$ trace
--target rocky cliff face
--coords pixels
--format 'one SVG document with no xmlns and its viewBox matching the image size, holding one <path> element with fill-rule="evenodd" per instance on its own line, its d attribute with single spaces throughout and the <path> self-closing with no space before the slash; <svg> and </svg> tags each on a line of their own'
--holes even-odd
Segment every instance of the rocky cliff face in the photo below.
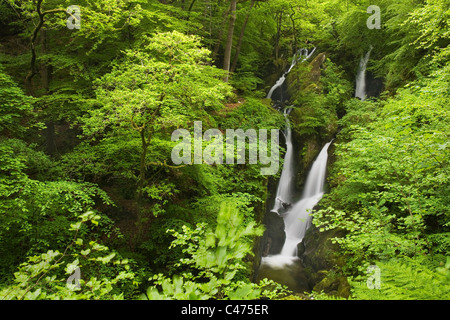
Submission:
<svg viewBox="0 0 450 320">
<path fill-rule="evenodd" d="M 330 109 L 323 105 L 323 98 L 325 94 L 321 82 L 322 72 L 325 67 L 325 62 L 327 57 L 326 53 L 319 53 L 308 65 L 302 64 L 296 65 L 292 71 L 288 75 L 286 80 L 290 99 L 289 104 L 295 107 L 291 114 L 291 118 L 293 130 L 293 136 L 296 143 L 296 147 L 298 154 L 297 186 L 301 187 L 308 171 L 313 161 L 320 151 L 324 144 L 332 139 L 338 130 L 337 117 L 335 110 Z"/>
<path fill-rule="evenodd" d="M 345 261 L 342 255 L 337 254 L 338 246 L 332 243 L 332 238 L 342 235 L 342 231 L 336 230 L 331 230 L 323 232 L 319 232 L 318 228 L 312 225 L 308 230 L 303 240 L 298 247 L 298 255 L 305 268 L 305 273 L 310 288 L 317 292 L 323 291 L 328 294 L 334 295 L 347 298 L 350 293 L 350 286 L 347 281 L 346 277 L 334 271 L 336 268 L 344 265 Z"/>
<path fill-rule="evenodd" d="M 264 257 L 270 255 L 278 254 L 281 250 L 285 241 L 284 224 L 283 218 L 276 213 L 269 211 L 266 215 L 263 222 L 266 227 L 266 231 L 263 237 L 263 242 L 266 244 L 263 248 L 262 255 Z"/>
<path fill-rule="evenodd" d="M 289 97 L 289 101 L 286 105 L 295 106 L 290 116 L 293 132 L 294 151 L 296 155 L 296 185 L 300 191 L 307 174 L 313 162 L 325 143 L 330 141 L 334 137 L 338 130 L 336 111 L 328 108 L 321 103 L 325 94 L 321 84 L 322 73 L 326 59 L 326 53 L 320 53 L 308 64 L 297 64 L 286 78 L 285 97 Z M 295 270 L 284 270 L 282 274 L 281 270 L 260 270 L 256 274 L 258 278 L 264 277 L 264 272 L 271 275 L 276 274 L 281 277 L 280 282 L 284 283 L 289 282 L 291 287 L 298 288 L 300 292 L 313 290 L 348 297 L 350 288 L 345 277 L 334 272 L 334 267 L 343 263 L 342 258 L 336 254 L 337 246 L 331 243 L 331 238 L 337 236 L 337 231 L 320 232 L 313 225 L 307 232 L 302 242 L 298 247 L 298 256 L 301 262 L 295 265 Z M 259 246 L 259 253 L 256 259 L 266 256 L 280 253 L 285 240 L 284 221 L 280 216 L 267 210 L 263 222 L 267 227 Z M 269 190 L 269 194 L 274 193 L 276 189 L 276 185 Z M 268 199 L 269 206 L 274 201 L 270 195 Z M 328 153 L 331 155 L 333 148 L 331 147 Z M 294 273 L 296 279 L 291 279 Z M 333 157 L 328 158 L 332 161 Z"/>
<path fill-rule="evenodd" d="M 291 114 L 294 131 L 294 139 L 298 155 L 297 186 L 301 188 L 312 163 L 325 143 L 331 140 L 336 134 L 338 130 L 337 122 L 338 118 L 335 110 L 329 110 L 321 104 L 325 93 L 321 84 L 322 72 L 325 67 L 327 53 L 320 53 L 306 66 L 300 65 L 288 75 L 287 79 L 289 95 L 291 99 L 290 103 L 296 107 Z M 321 233 L 313 224 L 308 230 L 303 240 L 298 247 L 298 255 L 303 265 L 303 274 L 307 281 L 307 287 L 318 292 L 323 291 L 327 293 L 344 297 L 348 297 L 350 288 L 346 278 L 333 270 L 344 263 L 342 256 L 337 254 L 337 245 L 332 243 L 331 239 L 341 234 L 334 230 Z M 329 165 L 333 162 L 334 158 L 332 154 L 334 149 L 332 146 L 329 150 Z"/>
</svg>

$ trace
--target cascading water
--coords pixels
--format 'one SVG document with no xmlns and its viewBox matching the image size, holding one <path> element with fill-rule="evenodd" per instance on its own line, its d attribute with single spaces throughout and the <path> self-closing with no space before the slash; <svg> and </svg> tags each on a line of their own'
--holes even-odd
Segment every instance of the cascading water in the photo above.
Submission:
<svg viewBox="0 0 450 320">
<path fill-rule="evenodd" d="M 307 177 L 303 193 L 301 199 L 292 205 L 283 215 L 286 238 L 280 254 L 264 257 L 262 259 L 262 264 L 267 264 L 275 268 L 281 268 L 286 265 L 292 264 L 297 259 L 297 245 L 302 241 L 307 229 L 311 223 L 310 212 L 323 196 L 326 174 L 328 155 L 328 149 L 332 141 L 330 141 L 324 146 L 314 162 Z"/>
<path fill-rule="evenodd" d="M 286 152 L 282 171 L 277 190 L 275 202 L 273 209 L 271 211 L 278 213 L 281 211 L 285 211 L 287 206 L 292 202 L 293 190 L 294 164 L 292 142 L 292 133 L 288 116 L 293 109 L 288 107 L 284 109 L 284 114 L 286 121 L 285 137 L 286 139 Z M 294 55 L 289 69 L 286 71 L 269 91 L 267 98 L 271 98 L 274 91 L 282 86 L 287 76 L 298 61 L 305 61 L 310 58 L 317 48 L 314 47 L 312 51 L 309 53 L 308 49 L 302 48 L 297 51 Z M 275 107 L 278 108 L 277 104 Z"/>
<path fill-rule="evenodd" d="M 286 151 L 282 170 L 277 190 L 275 202 L 273 209 L 271 210 L 279 214 L 280 210 L 284 210 L 286 205 L 292 202 L 293 190 L 294 165 L 292 139 L 292 132 L 288 115 L 292 109 L 287 107 L 284 111 L 284 114 L 286 122 L 285 136 L 286 142 Z"/>
<path fill-rule="evenodd" d="M 266 264 L 276 268 L 281 268 L 286 265 L 292 264 L 297 257 L 296 251 L 297 245 L 301 242 L 310 223 L 309 212 L 319 201 L 323 195 L 328 155 L 327 151 L 331 142 L 327 143 L 323 148 L 314 163 L 308 175 L 303 193 L 301 199 L 297 202 L 291 205 L 294 195 L 294 155 L 292 143 L 292 136 L 290 124 L 288 116 L 292 108 L 285 108 L 284 113 L 286 120 L 286 152 L 282 171 L 277 190 L 274 207 L 271 211 L 275 212 L 283 217 L 285 227 L 286 239 L 280 254 L 264 257 L 262 259 L 262 265 Z M 295 64 L 303 57 L 302 62 L 311 57 L 315 49 L 310 53 L 305 49 L 300 49 L 294 56 L 290 67 L 270 90 L 267 97 L 270 98 L 275 90 L 280 87 L 285 80 L 286 76 L 292 69 Z"/>
<path fill-rule="evenodd" d="M 312 166 L 307 178 L 303 193 L 301 199 L 293 205 L 291 209 L 284 216 L 286 239 L 280 255 L 286 257 L 296 257 L 297 245 L 302 241 L 307 229 L 310 225 L 311 221 L 309 213 L 320 200 L 324 193 L 324 189 L 326 174 L 328 154 L 327 152 L 331 142 L 328 142 L 322 149 Z"/>
<path fill-rule="evenodd" d="M 307 49 L 303 48 L 300 48 L 294 55 L 290 66 L 288 70 L 279 78 L 275 84 L 269 91 L 267 95 L 267 98 L 272 98 L 274 91 L 282 86 L 285 80 L 287 75 L 301 58 L 305 57 L 301 60 L 304 61 L 310 58 L 315 51 L 317 49 L 315 48 L 314 47 L 310 54 Z"/>
<path fill-rule="evenodd" d="M 371 45 L 370 48 L 366 54 L 362 57 L 359 64 L 358 71 L 356 79 L 356 83 L 355 96 L 356 97 L 360 98 L 361 100 L 365 100 L 366 96 L 366 70 L 367 64 L 369 60 L 371 52 L 373 48 Z"/>
</svg>

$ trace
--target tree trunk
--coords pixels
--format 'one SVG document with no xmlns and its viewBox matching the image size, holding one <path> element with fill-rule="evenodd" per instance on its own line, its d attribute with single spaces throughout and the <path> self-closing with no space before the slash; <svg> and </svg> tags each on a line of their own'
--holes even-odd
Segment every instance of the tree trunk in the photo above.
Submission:
<svg viewBox="0 0 450 320">
<path fill-rule="evenodd" d="M 54 155 L 57 151 L 55 137 L 56 133 L 55 132 L 55 123 L 51 118 L 45 123 L 46 127 L 46 152 L 50 155 Z M 40 68 L 40 72 L 41 82 L 42 86 L 45 91 L 44 95 L 49 95 L 49 90 L 51 78 L 51 67 L 45 63 L 41 63 Z M 47 54 L 48 50 L 47 34 L 45 29 L 40 29 L 40 36 L 41 54 L 43 55 Z"/>
<path fill-rule="evenodd" d="M 146 176 L 146 158 L 148 147 L 148 142 L 146 139 L 146 133 L 144 129 L 140 131 L 141 141 L 141 149 L 139 174 L 137 190 L 137 203 L 140 204 L 142 199 L 143 189 L 145 184 Z"/>
<path fill-rule="evenodd" d="M 292 23 L 293 33 L 294 40 L 294 44 L 293 53 L 295 53 L 297 49 L 298 51 L 297 36 L 297 31 L 294 17 L 295 13 L 294 7 L 293 9 L 291 6 L 292 14 L 289 16 Z"/>
<path fill-rule="evenodd" d="M 233 40 L 233 36 L 236 18 L 236 6 L 237 0 L 231 0 L 230 13 L 230 18 L 228 32 L 226 45 L 225 49 L 224 58 L 223 68 L 227 73 L 224 79 L 225 82 L 228 82 L 229 78 L 230 65 L 231 55 Z"/>
<path fill-rule="evenodd" d="M 277 15 L 277 30 L 275 48 L 275 59 L 278 60 L 279 58 L 279 41 L 281 37 L 281 32 L 282 16 L 282 12 L 279 12 Z"/>
<path fill-rule="evenodd" d="M 188 22 L 190 18 L 190 14 L 194 5 L 196 1 L 197 0 L 192 0 L 192 1 L 188 9 L 188 15 L 186 19 Z"/>
<path fill-rule="evenodd" d="M 219 31 L 212 55 L 212 59 L 215 60 L 219 51 L 221 42 L 222 40 L 223 32 L 224 28 L 220 28 Z M 222 16 L 223 18 L 222 25 L 224 25 L 226 21 L 226 19 L 230 11 L 230 5 L 225 11 Z"/>
<path fill-rule="evenodd" d="M 236 68 L 238 59 L 240 52 L 243 39 L 245 32 L 246 26 L 248 22 L 250 14 L 256 0 L 251 0 L 250 8 L 247 14 L 242 27 L 241 30 L 237 46 L 236 45 L 236 50 L 232 65 L 230 71 L 230 72 L 234 72 Z"/>
<path fill-rule="evenodd" d="M 32 80 L 34 76 L 35 76 L 37 72 L 36 67 L 36 57 L 37 59 L 36 50 L 36 41 L 39 33 L 44 23 L 44 16 L 41 11 L 42 0 L 38 0 L 36 6 L 36 10 L 38 14 L 39 18 L 39 22 L 38 23 L 33 31 L 30 43 L 31 54 L 30 69 L 25 79 L 25 85 L 28 95 L 34 96 L 34 93 Z"/>
<path fill-rule="evenodd" d="M 45 21 L 44 19 L 47 14 L 60 13 L 67 13 L 65 9 L 55 9 L 47 10 L 42 12 L 41 7 L 43 0 L 38 0 L 36 4 L 36 11 L 38 15 L 39 21 L 35 27 L 32 34 L 30 41 L 31 54 L 30 69 L 25 79 L 25 85 L 28 95 L 34 96 L 34 93 L 32 81 L 33 77 L 37 74 L 36 61 L 37 57 L 36 52 L 36 41 L 39 34 L 43 26 Z"/>
</svg>

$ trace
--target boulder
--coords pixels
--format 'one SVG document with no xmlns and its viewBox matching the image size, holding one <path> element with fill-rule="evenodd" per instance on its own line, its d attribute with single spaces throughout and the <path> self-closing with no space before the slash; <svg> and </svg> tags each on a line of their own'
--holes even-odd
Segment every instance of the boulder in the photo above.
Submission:
<svg viewBox="0 0 450 320">
<path fill-rule="evenodd" d="M 262 255 L 263 257 L 280 253 L 282 248 L 285 241 L 284 222 L 283 218 L 276 213 L 271 211 L 269 211 L 265 216 L 263 222 L 266 228 L 265 232 L 263 236 L 263 242 Z"/>
<path fill-rule="evenodd" d="M 339 248 L 337 244 L 332 243 L 332 238 L 337 237 L 342 237 L 345 231 L 339 230 L 331 230 L 320 232 L 313 224 L 307 231 L 303 240 L 298 247 L 298 255 L 303 263 L 310 287 L 315 291 L 323 291 L 328 294 L 335 295 L 347 298 L 350 294 L 350 287 L 345 276 L 338 272 L 345 263 L 345 256 L 339 253 Z"/>
<path fill-rule="evenodd" d="M 277 256 L 265 258 L 268 260 L 262 262 L 260 268 L 257 273 L 256 282 L 265 278 L 271 279 L 278 283 L 282 284 L 287 286 L 289 290 L 293 291 L 295 293 L 303 293 L 311 290 L 311 287 L 309 285 L 307 277 L 305 273 L 303 265 L 299 259 L 292 259 L 291 263 L 288 264 L 278 265 L 269 261 L 272 259 L 277 259 Z"/>
</svg>

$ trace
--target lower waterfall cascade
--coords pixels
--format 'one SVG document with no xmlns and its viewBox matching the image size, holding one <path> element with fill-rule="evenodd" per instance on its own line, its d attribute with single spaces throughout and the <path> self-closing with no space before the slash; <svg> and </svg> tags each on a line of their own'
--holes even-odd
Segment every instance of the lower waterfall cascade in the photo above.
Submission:
<svg viewBox="0 0 450 320">
<path fill-rule="evenodd" d="M 286 237 L 281 252 L 263 257 L 261 260 L 260 270 L 265 267 L 278 270 L 288 268 L 296 268 L 295 263 L 300 262 L 297 256 L 297 246 L 302 240 L 308 228 L 311 224 L 310 212 L 323 196 L 326 175 L 328 155 L 328 149 L 332 141 L 326 143 L 312 165 L 307 177 L 301 197 L 298 201 L 294 201 L 295 195 L 295 171 L 294 166 L 295 162 L 292 137 L 292 131 L 289 118 L 292 107 L 285 107 L 283 111 L 286 121 L 285 135 L 286 141 L 286 150 L 283 167 L 276 191 L 275 201 L 271 210 L 283 218 L 284 224 L 284 230 Z M 315 49 L 310 53 L 305 49 L 300 49 L 294 57 L 290 67 L 269 91 L 268 98 L 270 98 L 273 92 L 281 86 L 287 75 L 303 54 L 305 58 L 301 60 L 302 62 L 308 59 L 314 53 Z M 297 281 L 288 270 L 283 270 L 292 281 Z M 273 107 L 281 110 L 278 104 Z"/>
</svg>

